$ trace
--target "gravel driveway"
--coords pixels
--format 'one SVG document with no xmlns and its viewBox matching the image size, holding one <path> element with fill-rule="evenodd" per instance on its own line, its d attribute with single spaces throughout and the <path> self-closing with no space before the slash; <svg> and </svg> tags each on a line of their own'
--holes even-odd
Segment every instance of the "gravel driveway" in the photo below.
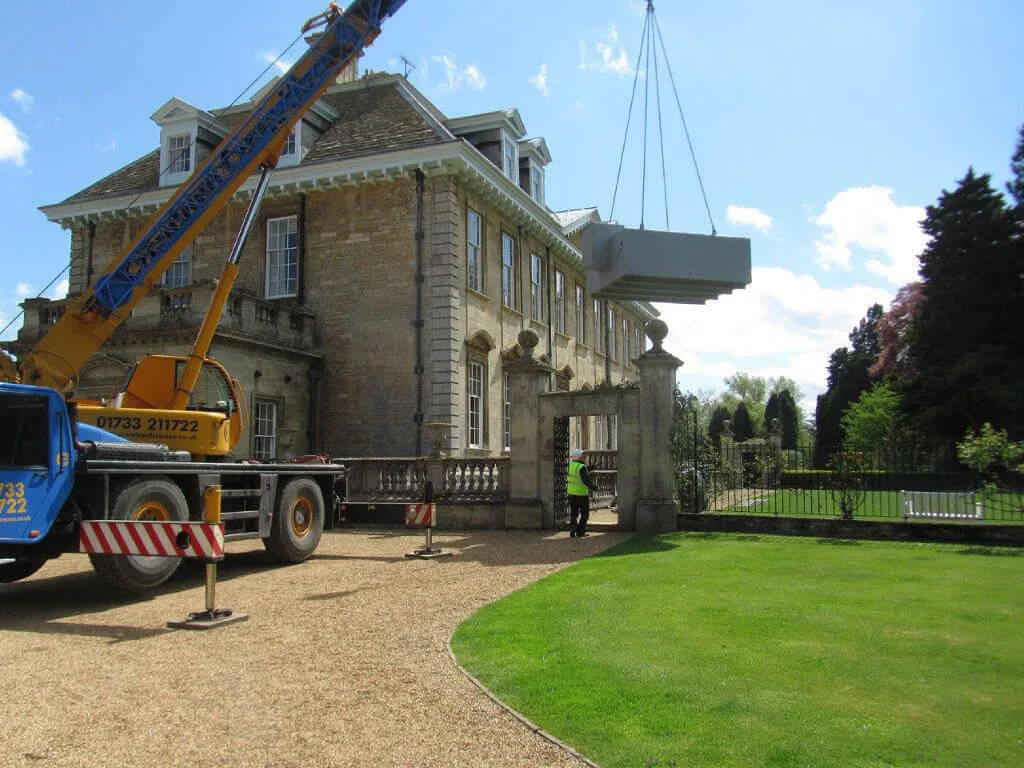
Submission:
<svg viewBox="0 0 1024 768">
<path fill-rule="evenodd" d="M 595 533 L 583 540 L 570 540 L 565 532 L 495 532 L 441 533 L 433 540 L 456 556 L 435 561 L 407 560 L 402 554 L 422 544 L 422 534 L 376 529 L 326 533 L 313 560 L 289 567 L 273 566 L 257 540 L 228 546 L 232 554 L 220 568 L 217 605 L 249 613 L 250 621 L 206 632 L 167 630 L 164 622 L 203 608 L 202 565 L 187 562 L 164 588 L 146 600 L 119 597 L 94 576 L 84 556 L 64 556 L 24 582 L 0 586 L 0 766 L 233 766 L 578 766 L 582 764 L 537 736 L 492 702 L 453 666 L 444 646 L 457 625 L 482 605 L 626 538 L 626 533 Z"/>
</svg>

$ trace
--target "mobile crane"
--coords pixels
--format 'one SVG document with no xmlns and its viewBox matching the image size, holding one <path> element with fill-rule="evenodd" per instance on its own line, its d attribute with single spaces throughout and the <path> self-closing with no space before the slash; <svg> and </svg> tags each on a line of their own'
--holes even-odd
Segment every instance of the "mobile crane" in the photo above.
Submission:
<svg viewBox="0 0 1024 768">
<path fill-rule="evenodd" d="M 63 316 L 16 366 L 0 354 L 0 583 L 15 581 L 36 572 L 48 559 L 80 550 L 82 521 L 113 520 L 171 522 L 201 519 L 201 501 L 208 486 L 223 487 L 225 541 L 261 538 L 269 551 L 282 560 L 296 562 L 308 558 L 318 545 L 325 518 L 325 499 L 332 499 L 342 467 L 328 464 L 209 462 L 195 459 L 223 455 L 244 426 L 245 406 L 238 386 L 219 365 L 215 366 L 225 385 L 223 398 L 201 410 L 187 405 L 200 373 L 213 362 L 204 356 L 236 269 L 235 263 L 290 130 L 343 69 L 376 39 L 382 25 L 406 0 L 355 0 L 343 11 L 333 4 L 302 27 L 311 47 L 148 222 L 91 288 L 70 302 Z M 103 418 L 152 419 L 159 424 L 150 433 L 193 436 L 200 450 L 186 452 L 150 442 L 135 442 L 79 420 L 73 394 L 79 371 L 189 244 L 258 168 L 260 178 L 215 298 L 190 358 L 136 370 L 118 408 L 94 414 L 97 424 Z M 95 571 L 110 583 L 139 592 L 169 579 L 180 563 L 180 558 L 89 554 Z M 136 416 L 130 407 L 144 402 L 149 408 Z M 154 410 L 167 401 L 172 410 Z"/>
</svg>

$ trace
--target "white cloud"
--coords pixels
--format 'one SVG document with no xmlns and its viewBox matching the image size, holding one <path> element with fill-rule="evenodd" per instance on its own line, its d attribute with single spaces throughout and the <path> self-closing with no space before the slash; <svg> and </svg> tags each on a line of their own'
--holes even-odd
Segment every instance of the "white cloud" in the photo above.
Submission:
<svg viewBox="0 0 1024 768">
<path fill-rule="evenodd" d="M 542 63 L 538 74 L 530 78 L 529 79 L 529 83 L 534 86 L 545 96 L 550 96 L 550 89 L 548 83 L 547 63 Z"/>
<path fill-rule="evenodd" d="M 23 282 L 18 282 L 15 289 L 16 296 L 19 298 L 26 298 L 33 295 L 33 290 L 30 284 Z"/>
<path fill-rule="evenodd" d="M 66 297 L 69 289 L 69 279 L 63 279 L 54 286 L 51 292 L 50 298 L 55 299 L 62 299 Z"/>
<path fill-rule="evenodd" d="M 271 64 L 282 74 L 286 73 L 292 66 L 294 62 L 284 59 L 279 59 L 277 54 L 267 51 L 260 54 L 259 58 L 267 64 Z"/>
<path fill-rule="evenodd" d="M 15 88 L 8 96 L 19 105 L 24 113 L 28 114 L 32 110 L 34 102 L 34 98 L 29 94 L 20 88 Z"/>
<path fill-rule="evenodd" d="M 483 89 L 486 85 L 486 79 L 484 78 L 476 64 L 470 64 L 465 70 L 465 74 L 468 85 L 472 88 L 477 89 Z"/>
<path fill-rule="evenodd" d="M 431 86 L 430 73 L 430 61 L 440 63 L 444 69 L 444 81 L 433 85 L 449 91 L 456 91 L 464 85 L 474 89 L 480 90 L 486 87 L 487 81 L 476 64 L 471 64 L 462 68 L 451 55 L 433 55 L 430 60 L 422 59 L 419 69 L 419 80 Z"/>
<path fill-rule="evenodd" d="M 632 71 L 626 51 L 619 41 L 619 34 L 616 26 L 611 23 L 605 36 L 594 42 L 593 46 L 596 56 L 591 56 L 588 44 L 583 41 L 579 41 L 580 61 L 578 69 L 621 75 L 626 75 Z"/>
<path fill-rule="evenodd" d="M 740 226 L 748 226 L 762 232 L 766 232 L 770 230 L 774 219 L 757 208 L 752 208 L 729 205 L 727 208 L 727 217 L 730 223 Z"/>
<path fill-rule="evenodd" d="M 25 136 L 21 133 L 10 119 L 0 112 L 0 162 L 9 161 L 20 167 L 25 165 L 25 156 L 30 148 Z"/>
<path fill-rule="evenodd" d="M 689 373 L 722 378 L 739 370 L 761 376 L 790 375 L 808 394 L 823 391 L 826 380 L 828 358 L 834 349 L 848 344 L 848 334 L 875 302 L 888 307 L 892 294 L 884 290 L 866 285 L 854 285 L 839 289 L 824 287 L 811 275 L 800 275 L 779 267 L 753 267 L 751 286 L 700 306 L 659 304 L 658 308 L 669 328 L 666 348 L 681 359 L 697 363 L 679 369 L 684 387 Z"/>
<path fill-rule="evenodd" d="M 815 243 L 818 264 L 827 270 L 835 266 L 849 271 L 853 245 L 874 256 L 865 260 L 865 268 L 897 285 L 917 279 L 918 263 L 917 258 L 927 243 L 927 237 L 920 227 L 920 222 L 925 216 L 925 209 L 918 206 L 898 205 L 892 200 L 893 190 L 887 187 L 870 186 L 852 188 L 841 191 L 830 200 L 822 213 L 810 220 L 826 231 Z"/>
</svg>

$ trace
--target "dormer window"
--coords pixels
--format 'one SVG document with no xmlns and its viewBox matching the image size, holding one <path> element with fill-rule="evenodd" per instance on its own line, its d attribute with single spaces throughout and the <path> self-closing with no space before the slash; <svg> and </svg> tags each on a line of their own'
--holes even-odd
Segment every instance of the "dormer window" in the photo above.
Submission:
<svg viewBox="0 0 1024 768">
<path fill-rule="evenodd" d="M 293 128 L 289 134 L 282 152 L 282 157 L 293 156 L 296 154 L 297 143 L 296 140 L 296 134 L 297 128 Z"/>
<path fill-rule="evenodd" d="M 519 165 L 519 156 L 517 143 L 509 136 L 503 132 L 502 134 L 503 172 L 507 177 L 518 183 Z"/>
<path fill-rule="evenodd" d="M 530 194 L 533 199 L 541 205 L 545 205 L 544 196 L 544 173 L 543 168 L 539 167 L 535 161 L 531 160 L 530 165 Z"/>
<path fill-rule="evenodd" d="M 299 121 L 289 133 L 280 156 L 278 164 L 279 167 L 288 167 L 297 166 L 301 161 L 303 153 L 303 130 L 308 130 L 303 127 L 303 122 Z"/>
<path fill-rule="evenodd" d="M 168 161 L 167 168 L 167 174 L 182 174 L 191 172 L 191 135 L 187 133 L 168 137 L 167 150 Z"/>
</svg>

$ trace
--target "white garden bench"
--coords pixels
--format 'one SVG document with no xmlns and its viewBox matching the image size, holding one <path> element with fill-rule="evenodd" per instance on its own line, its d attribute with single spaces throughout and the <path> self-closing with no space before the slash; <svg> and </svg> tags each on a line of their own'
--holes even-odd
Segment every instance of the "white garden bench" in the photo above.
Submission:
<svg viewBox="0 0 1024 768">
<path fill-rule="evenodd" d="M 984 519 L 984 505 L 982 501 L 978 501 L 974 492 L 905 491 L 901 491 L 901 501 L 905 520 L 912 517 L 958 519 Z"/>
</svg>

